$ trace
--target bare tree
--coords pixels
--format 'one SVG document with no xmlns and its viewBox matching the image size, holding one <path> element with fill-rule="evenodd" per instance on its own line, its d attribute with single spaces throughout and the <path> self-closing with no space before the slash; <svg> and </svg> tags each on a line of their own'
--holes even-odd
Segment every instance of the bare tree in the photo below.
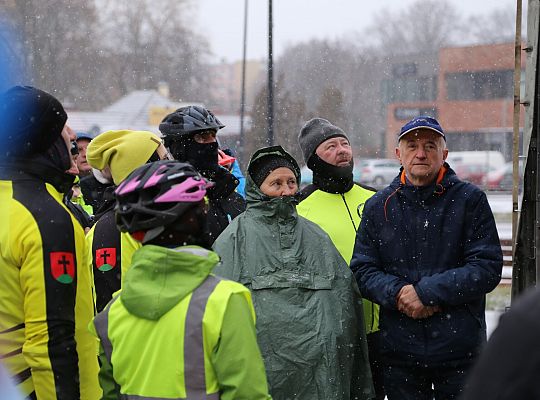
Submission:
<svg viewBox="0 0 540 400">
<path fill-rule="evenodd" d="M 21 69 L 26 83 L 30 83 L 57 94 L 61 99 L 75 101 L 91 84 L 85 67 L 91 60 L 95 60 L 97 51 L 92 40 L 96 17 L 94 3 L 82 0 L 27 0 L 23 1 L 2 1 L 0 7 L 5 17 L 0 29 L 0 41 L 4 49 Z"/>
<path fill-rule="evenodd" d="M 209 54 L 207 42 L 195 33 L 193 28 L 189 23 L 191 15 L 191 0 L 117 0 L 113 2 L 97 0 L 102 10 L 101 23 L 104 29 L 105 48 L 112 70 L 112 74 L 122 94 L 135 89 L 148 89 L 157 87 L 158 82 L 164 81 L 169 84 L 172 96 L 176 98 L 188 98 L 196 100 L 204 100 L 206 91 L 203 77 L 205 56 Z"/>
<path fill-rule="evenodd" d="M 298 144 L 297 139 L 298 134 L 306 118 L 306 107 L 303 99 L 293 95 L 283 84 L 283 74 L 280 74 L 275 83 L 274 97 L 275 101 L 274 129 L 275 135 L 275 144 L 281 145 L 289 152 L 301 163 L 302 157 Z M 267 86 L 264 84 L 256 95 L 252 106 L 251 119 L 251 127 L 246 137 L 243 152 L 241 159 L 246 163 L 254 152 L 261 147 L 268 146 L 267 135 L 268 122 L 267 115 Z"/>
<path fill-rule="evenodd" d="M 514 40 L 515 32 L 515 18 L 516 18 L 514 6 L 509 5 L 508 7 L 495 10 L 487 15 L 474 15 L 468 18 L 467 23 L 469 30 L 469 32 L 467 40 L 474 43 L 478 43 L 487 44 L 492 43 L 511 42 Z"/>
<path fill-rule="evenodd" d="M 446 0 L 417 0 L 403 10 L 391 10 L 385 9 L 375 14 L 373 23 L 365 31 L 365 36 L 372 39 L 372 45 L 378 49 L 381 55 L 390 55 L 436 52 L 441 47 L 455 43 L 460 39 L 464 29 L 463 19 L 456 9 Z"/>
<path fill-rule="evenodd" d="M 351 139 L 355 153 L 374 152 L 382 141 L 380 133 L 385 123 L 385 115 L 380 98 L 380 85 L 382 74 L 378 58 L 359 44 L 355 37 L 334 41 L 314 40 L 296 45 L 286 50 L 278 61 L 278 68 L 283 77 L 282 86 L 295 101 L 302 101 L 305 105 L 305 118 L 322 117 L 329 119 L 346 131 Z"/>
<path fill-rule="evenodd" d="M 343 109 L 344 103 L 344 97 L 340 89 L 330 86 L 325 88 L 324 88 L 319 100 L 319 104 L 317 105 L 316 112 L 317 117 L 325 118 L 338 126 L 345 126 L 345 119 L 344 121 L 345 114 Z"/>
</svg>

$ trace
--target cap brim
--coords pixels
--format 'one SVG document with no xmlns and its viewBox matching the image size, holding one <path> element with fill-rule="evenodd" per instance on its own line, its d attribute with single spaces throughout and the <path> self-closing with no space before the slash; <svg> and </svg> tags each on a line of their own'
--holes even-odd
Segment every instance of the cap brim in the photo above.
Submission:
<svg viewBox="0 0 540 400">
<path fill-rule="evenodd" d="M 76 141 L 83 139 L 91 141 L 93 140 L 93 137 L 88 135 L 79 135 L 81 136 L 77 136 Z"/>
<path fill-rule="evenodd" d="M 437 133 L 441 136 L 442 136 L 445 141 L 446 139 L 444 133 L 432 127 L 426 126 L 418 126 L 420 127 L 415 127 L 408 130 L 402 133 L 398 136 L 398 141 L 404 136 L 414 131 L 424 129 L 433 131 Z"/>
</svg>

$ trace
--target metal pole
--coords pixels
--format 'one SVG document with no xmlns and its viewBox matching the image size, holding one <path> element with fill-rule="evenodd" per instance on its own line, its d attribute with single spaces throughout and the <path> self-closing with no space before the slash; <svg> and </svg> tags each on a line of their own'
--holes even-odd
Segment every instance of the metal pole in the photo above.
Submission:
<svg viewBox="0 0 540 400">
<path fill-rule="evenodd" d="M 517 0 L 516 15 L 515 52 L 514 80 L 513 128 L 513 174 L 512 197 L 512 255 L 515 256 L 516 243 L 517 237 L 517 230 L 519 218 L 518 198 L 519 182 L 519 135 L 520 113 L 520 91 L 521 69 L 521 41 L 522 7 L 522 0 Z"/>
<path fill-rule="evenodd" d="M 268 138 L 267 136 L 268 145 L 271 146 L 274 144 L 274 112 L 273 108 L 274 104 L 273 86 L 273 60 L 272 37 L 273 31 L 272 8 L 272 0 L 268 0 L 268 30 L 269 28 L 268 35 L 268 96 L 267 107 L 268 129 Z"/>
<path fill-rule="evenodd" d="M 243 56 L 242 67 L 241 90 L 241 94 L 240 117 L 240 146 L 239 153 L 243 153 L 245 139 L 244 126 L 245 100 L 245 91 L 246 69 L 246 63 L 247 41 L 247 33 L 248 11 L 248 0 L 245 0 L 244 9 L 244 21 L 243 44 Z"/>
</svg>

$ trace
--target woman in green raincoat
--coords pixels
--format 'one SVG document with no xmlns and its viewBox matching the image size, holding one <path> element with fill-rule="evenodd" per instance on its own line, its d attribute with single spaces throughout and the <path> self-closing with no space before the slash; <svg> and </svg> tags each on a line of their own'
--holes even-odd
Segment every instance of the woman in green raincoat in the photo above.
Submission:
<svg viewBox="0 0 540 400">
<path fill-rule="evenodd" d="M 271 394 L 275 400 L 295 399 L 328 400 L 370 399 L 374 396 L 368 360 L 363 318 L 362 300 L 351 271 L 325 232 L 315 224 L 297 215 L 295 194 L 300 180 L 300 170 L 295 160 L 279 145 L 258 150 L 249 162 L 246 186 L 247 209 L 223 231 L 214 244 L 214 250 L 221 256 L 221 262 L 215 269 L 216 274 L 239 282 L 250 288 L 257 317 L 257 337 L 266 368 Z"/>
</svg>

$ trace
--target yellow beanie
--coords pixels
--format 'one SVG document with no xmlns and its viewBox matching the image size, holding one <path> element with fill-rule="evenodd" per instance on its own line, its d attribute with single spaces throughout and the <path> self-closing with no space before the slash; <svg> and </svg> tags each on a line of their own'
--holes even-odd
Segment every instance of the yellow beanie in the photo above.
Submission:
<svg viewBox="0 0 540 400">
<path fill-rule="evenodd" d="M 118 185 L 134 170 L 147 162 L 159 146 L 161 142 L 160 138 L 154 133 L 146 131 L 117 130 L 115 131 L 107 131 L 99 135 L 90 142 L 87 148 L 87 162 L 94 168 L 101 170 L 109 166 L 115 184 Z"/>
</svg>

